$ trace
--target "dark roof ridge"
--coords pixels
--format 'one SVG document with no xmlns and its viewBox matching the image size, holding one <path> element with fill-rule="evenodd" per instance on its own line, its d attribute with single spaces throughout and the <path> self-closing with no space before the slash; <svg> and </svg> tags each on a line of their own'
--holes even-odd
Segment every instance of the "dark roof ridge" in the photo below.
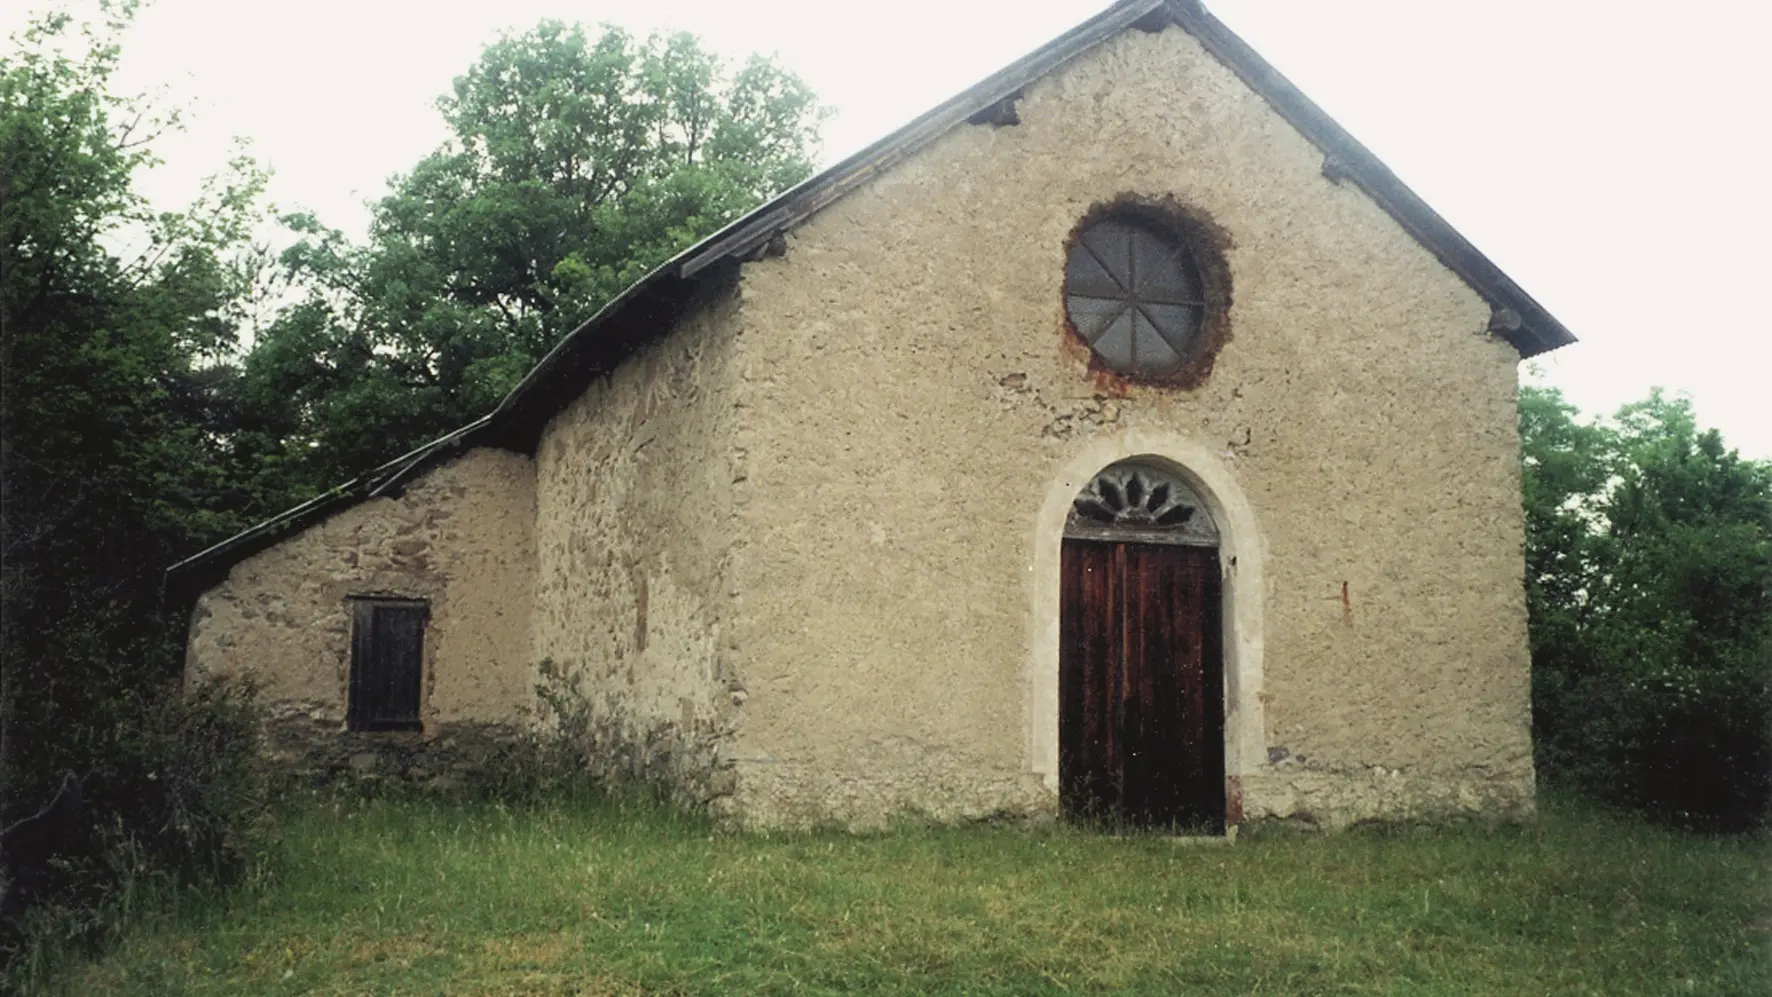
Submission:
<svg viewBox="0 0 1772 997">
<path fill-rule="evenodd" d="M 1196 0 L 1167 0 L 1164 5 L 1176 22 L 1269 103 L 1277 112 L 1326 154 L 1322 173 L 1333 182 L 1351 181 L 1376 202 L 1417 241 L 1491 304 L 1493 311 L 1490 331 L 1512 343 L 1525 359 L 1576 342 L 1573 334 L 1413 191 L 1376 156 Z"/>
<path fill-rule="evenodd" d="M 165 574 L 168 592 L 188 591 L 192 585 L 206 579 L 221 580 L 213 574 L 285 538 L 360 502 L 375 498 L 400 496 L 406 484 L 417 474 L 487 442 L 494 417 L 490 414 L 395 458 L 362 475 L 257 524 L 172 565 Z"/>
<path fill-rule="evenodd" d="M 487 416 L 171 567 L 168 581 L 183 588 L 353 503 L 397 491 L 413 475 L 472 446 L 491 445 L 532 453 L 547 421 L 593 377 L 611 372 L 628 354 L 674 322 L 708 279 L 772 251 L 781 236 L 839 198 L 917 152 L 933 140 L 1019 94 L 1027 86 L 1126 29 L 1158 30 L 1172 23 L 1188 32 L 1324 153 L 1323 173 L 1331 182 L 1352 182 L 1492 306 L 1491 329 L 1527 358 L 1576 341 L 1571 333 L 1299 89 L 1195 0 L 1122 0 L 842 161 L 819 172 L 691 246 L 642 277 L 560 341 Z"/>
<path fill-rule="evenodd" d="M 674 282 L 695 280 L 713 268 L 766 254 L 773 239 L 963 123 L 982 110 L 1018 94 L 1021 89 L 1108 39 L 1165 9 L 1166 0 L 1122 0 L 841 161 L 817 173 L 689 247 L 641 278 L 565 337 L 504 399 L 495 414 L 512 414 L 517 446 L 530 447 L 544 420 L 519 416 L 538 398 L 548 397 L 553 383 L 569 370 L 573 381 L 611 369 L 607 360 L 619 361 L 619 355 L 599 363 L 587 355 L 585 339 L 597 330 L 617 323 L 635 304 L 652 299 L 674 315 L 676 302 L 657 302 L 657 290 L 672 291 Z"/>
<path fill-rule="evenodd" d="M 620 350 L 587 349 L 586 339 L 643 301 L 717 266 L 742 262 L 767 251 L 772 240 L 923 147 L 930 141 L 1002 101 L 1110 37 L 1135 26 L 1151 30 L 1173 22 L 1193 36 L 1325 154 L 1324 174 L 1335 182 L 1353 182 L 1410 234 L 1492 305 L 1491 331 L 1512 343 L 1524 359 L 1575 341 L 1570 332 L 1430 207 L 1373 154 L 1196 0 L 1123 0 L 842 161 L 818 173 L 695 244 L 642 278 L 566 337 L 506 397 L 495 414 L 510 416 L 514 444 L 528 450 L 547 418 L 523 411 L 538 401 L 547 409 L 554 384 L 606 371 L 625 354 Z M 654 301 L 667 307 L 654 320 L 673 318 L 680 302 Z"/>
</svg>

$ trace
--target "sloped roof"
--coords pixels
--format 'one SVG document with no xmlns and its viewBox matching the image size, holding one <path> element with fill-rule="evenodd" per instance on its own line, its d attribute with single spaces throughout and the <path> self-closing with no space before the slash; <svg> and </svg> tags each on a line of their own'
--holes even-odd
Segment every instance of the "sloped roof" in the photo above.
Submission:
<svg viewBox="0 0 1772 997">
<path fill-rule="evenodd" d="M 415 475 L 473 447 L 490 445 L 531 453 L 546 422 L 593 378 L 608 372 L 647 341 L 672 327 L 702 282 L 771 251 L 783 235 L 845 194 L 877 177 L 958 125 L 991 121 L 1031 84 L 1127 29 L 1156 30 L 1178 24 L 1324 153 L 1324 176 L 1359 188 L 1492 306 L 1491 329 L 1528 358 L 1576 341 L 1565 327 L 1442 218 L 1370 152 L 1196 0 L 1123 0 L 876 142 L 755 209 L 647 274 L 561 340 L 491 414 L 171 567 L 168 584 L 184 589 L 216 580 L 235 562 L 368 497 L 396 496 Z"/>
</svg>

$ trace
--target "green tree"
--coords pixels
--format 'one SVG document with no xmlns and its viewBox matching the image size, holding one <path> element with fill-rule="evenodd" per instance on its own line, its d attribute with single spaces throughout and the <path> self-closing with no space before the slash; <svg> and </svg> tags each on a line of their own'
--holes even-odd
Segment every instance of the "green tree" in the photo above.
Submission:
<svg viewBox="0 0 1772 997">
<path fill-rule="evenodd" d="M 628 285 L 677 252 L 810 173 L 821 111 L 804 83 L 766 59 L 753 58 L 732 72 L 687 33 L 639 41 L 616 27 L 590 38 L 581 28 L 547 20 L 534 30 L 493 43 L 438 105 L 454 137 L 400 178 L 374 209 L 368 244 L 356 246 L 307 215 L 288 219 L 302 238 L 284 258 L 306 293 L 267 330 L 246 360 L 241 395 L 254 422 L 242 426 L 242 445 L 299 467 L 308 490 L 328 486 L 488 412 L 554 344 Z"/>
<path fill-rule="evenodd" d="M 0 64 L 0 588 L 0 826 L 39 805 L 68 771 L 86 777 L 86 838 L 64 842 L 71 856 L 86 856 L 84 885 L 99 890 L 119 868 L 100 854 L 112 845 L 169 865 L 188 864 L 216 843 L 193 797 L 207 790 L 183 781 L 164 722 L 185 708 L 177 697 L 177 663 L 157 615 L 161 573 L 172 555 L 240 525 L 213 511 L 223 445 L 212 429 L 214 361 L 230 349 L 255 267 L 247 237 L 264 177 L 244 158 L 213 180 L 190 211 L 155 212 L 131 187 L 134 172 L 151 162 L 151 140 L 171 122 L 143 104 L 107 93 L 119 54 L 117 39 L 134 7 L 106 7 L 106 21 L 84 27 L 58 15 L 31 25 Z M 114 245 L 146 245 L 140 255 L 119 256 Z"/>
<path fill-rule="evenodd" d="M 1767 652 L 1772 648 L 1772 464 L 1741 459 L 1714 430 L 1699 430 L 1690 402 L 1658 393 L 1620 410 L 1609 424 L 1583 424 L 1555 390 L 1527 388 L 1520 401 L 1527 521 L 1527 583 L 1534 661 L 1534 712 L 1540 764 L 1547 776 L 1650 813 L 1690 823 L 1736 826 L 1762 818 L 1772 797 L 1772 704 Z"/>
<path fill-rule="evenodd" d="M 1541 665 L 1557 662 L 1556 674 L 1579 669 L 1580 634 L 1589 621 L 1595 565 L 1593 548 L 1600 501 L 1609 475 L 1611 437 L 1602 427 L 1578 422 L 1578 411 L 1553 389 L 1522 387 L 1518 407 L 1523 446 L 1523 499 L 1527 535 L 1525 579 L 1532 619 L 1531 636 L 1535 661 Z"/>
</svg>

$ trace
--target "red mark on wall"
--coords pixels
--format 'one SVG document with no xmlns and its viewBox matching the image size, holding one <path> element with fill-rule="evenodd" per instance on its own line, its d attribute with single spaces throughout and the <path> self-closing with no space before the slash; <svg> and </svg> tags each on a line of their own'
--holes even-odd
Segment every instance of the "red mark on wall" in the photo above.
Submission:
<svg viewBox="0 0 1772 997">
<path fill-rule="evenodd" d="M 1240 777 L 1233 775 L 1226 775 L 1226 793 L 1225 822 L 1227 827 L 1242 823 L 1244 819 L 1243 812 L 1243 796 L 1240 784 Z"/>
</svg>

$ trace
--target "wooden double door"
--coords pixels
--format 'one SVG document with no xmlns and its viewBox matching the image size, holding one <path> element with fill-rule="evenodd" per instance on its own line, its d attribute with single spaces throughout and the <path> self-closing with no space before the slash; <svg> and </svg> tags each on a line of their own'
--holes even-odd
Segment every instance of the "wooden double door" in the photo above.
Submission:
<svg viewBox="0 0 1772 997">
<path fill-rule="evenodd" d="M 1219 564 L 1215 547 L 1066 538 L 1062 550 L 1059 758 L 1061 805 L 1067 814 L 1112 825 L 1222 833 L 1225 813 L 1223 679 Z"/>
</svg>

